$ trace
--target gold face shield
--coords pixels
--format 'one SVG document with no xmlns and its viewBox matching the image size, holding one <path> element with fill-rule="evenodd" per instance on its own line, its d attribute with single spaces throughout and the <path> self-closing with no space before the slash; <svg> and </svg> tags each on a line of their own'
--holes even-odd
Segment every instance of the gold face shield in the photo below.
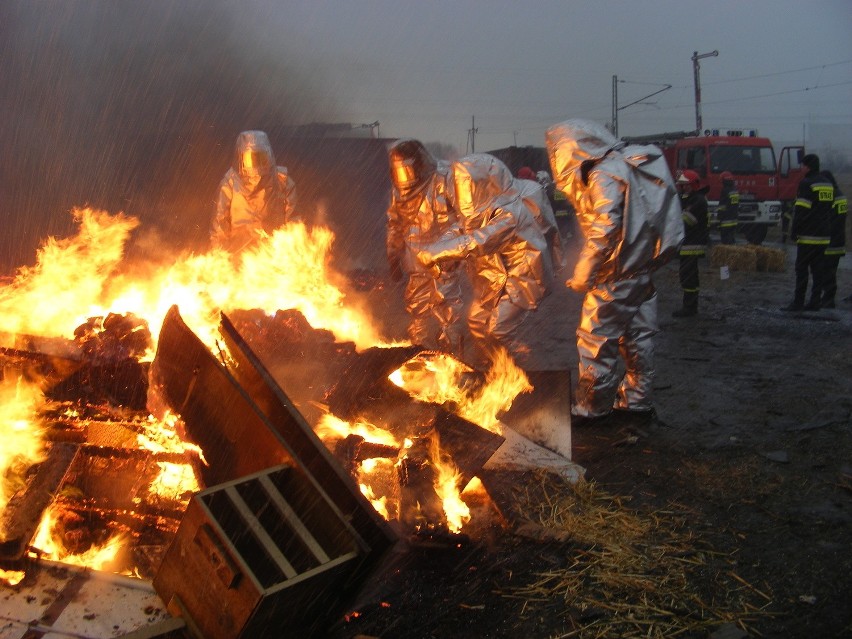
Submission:
<svg viewBox="0 0 852 639">
<path fill-rule="evenodd" d="M 417 183 L 418 177 L 411 159 L 398 159 L 394 158 L 391 164 L 391 177 L 394 184 L 399 191 L 403 193 L 413 188 Z"/>
</svg>

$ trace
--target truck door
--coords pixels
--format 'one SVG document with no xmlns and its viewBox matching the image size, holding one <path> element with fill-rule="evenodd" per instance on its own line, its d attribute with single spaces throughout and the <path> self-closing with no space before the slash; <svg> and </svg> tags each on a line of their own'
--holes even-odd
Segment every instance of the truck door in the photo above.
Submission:
<svg viewBox="0 0 852 639">
<path fill-rule="evenodd" d="M 779 170 L 777 183 L 778 193 L 778 199 L 785 203 L 794 200 L 796 196 L 798 185 L 805 173 L 805 168 L 802 166 L 801 161 L 804 155 L 804 146 L 790 146 L 781 148 L 779 163 Z"/>
</svg>

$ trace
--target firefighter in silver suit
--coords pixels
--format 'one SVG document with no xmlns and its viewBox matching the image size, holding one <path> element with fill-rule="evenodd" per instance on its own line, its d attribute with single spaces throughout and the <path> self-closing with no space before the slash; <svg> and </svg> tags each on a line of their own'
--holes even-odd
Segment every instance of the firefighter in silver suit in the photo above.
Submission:
<svg viewBox="0 0 852 639">
<path fill-rule="evenodd" d="M 653 337 L 657 332 L 657 296 L 651 272 L 676 255 L 683 236 L 681 212 L 673 179 L 658 148 L 651 146 L 624 146 L 604 127 L 594 122 L 576 119 L 553 126 L 546 133 L 547 148 L 557 188 L 564 192 L 576 211 L 578 223 L 583 235 L 583 244 L 572 278 L 565 284 L 584 296 L 577 336 L 579 376 L 572 415 L 575 425 L 596 423 L 609 416 L 614 409 L 642 419 L 655 416 L 650 389 L 654 372 Z M 617 361 L 620 356 L 624 360 L 625 374 L 619 376 Z"/>
<path fill-rule="evenodd" d="M 269 234 L 285 223 L 296 220 L 296 187 L 286 168 L 276 165 L 274 154 L 268 137 L 264 131 L 243 131 L 237 137 L 233 164 L 220 181 L 216 212 L 211 231 L 211 246 L 236 253 L 256 242 L 261 236 L 261 231 Z"/>
<path fill-rule="evenodd" d="M 420 141 L 404 138 L 393 142 L 388 151 L 392 189 L 391 202 L 387 212 L 387 255 L 392 278 L 398 280 L 407 275 L 407 281 L 404 295 L 406 308 L 410 318 L 408 336 L 412 343 L 431 348 L 438 347 L 459 357 L 463 356 L 464 327 L 459 268 L 428 269 L 416 260 L 416 250 L 420 245 L 460 234 L 459 218 L 450 196 L 452 185 L 448 163 L 436 161 Z M 431 328 L 436 322 L 438 331 Z"/>
<path fill-rule="evenodd" d="M 453 163 L 452 168 L 455 195 L 462 226 L 462 235 L 423 246 L 416 256 L 424 266 L 444 268 L 460 260 L 467 260 L 471 277 L 473 297 L 468 314 L 468 326 L 476 344 L 487 357 L 497 345 L 503 346 L 516 359 L 524 358 L 529 349 L 519 338 L 518 329 L 531 311 L 535 310 L 551 289 L 553 269 L 547 241 L 534 213 L 525 201 L 518 184 L 505 164 L 489 154 L 472 154 Z"/>
</svg>

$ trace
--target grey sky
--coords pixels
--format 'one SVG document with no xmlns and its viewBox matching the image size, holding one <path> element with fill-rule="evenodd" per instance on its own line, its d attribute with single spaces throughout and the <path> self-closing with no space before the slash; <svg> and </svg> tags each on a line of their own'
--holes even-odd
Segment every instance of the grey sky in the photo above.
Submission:
<svg viewBox="0 0 852 639">
<path fill-rule="evenodd" d="M 463 0 L 327 2 L 312 0 L 280 2 L 255 0 L 245 14 L 263 30 L 263 39 L 271 48 L 283 43 L 290 65 L 319 79 L 318 94 L 337 107 L 336 116 L 355 123 L 379 121 L 382 136 L 410 135 L 453 144 L 464 151 L 472 116 L 477 116 L 477 151 L 517 144 L 541 144 L 546 126 L 571 116 L 610 121 L 613 74 L 618 76 L 619 105 L 624 105 L 670 84 L 670 90 L 619 112 L 619 133 L 633 135 L 695 127 L 692 54 L 718 50 L 720 56 L 701 60 L 704 126 L 755 127 L 774 138 L 801 139 L 804 124 L 852 125 L 852 6 L 848 0 L 722 0 L 571 1 L 541 0 L 472 2 Z"/>
</svg>

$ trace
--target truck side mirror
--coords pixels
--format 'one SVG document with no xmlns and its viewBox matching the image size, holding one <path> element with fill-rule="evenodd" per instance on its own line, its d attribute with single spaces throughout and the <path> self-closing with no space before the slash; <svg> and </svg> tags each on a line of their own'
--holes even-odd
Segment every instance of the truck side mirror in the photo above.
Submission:
<svg viewBox="0 0 852 639">
<path fill-rule="evenodd" d="M 801 166 L 804 155 L 804 150 L 803 148 L 799 148 L 796 155 L 798 164 Z"/>
</svg>

